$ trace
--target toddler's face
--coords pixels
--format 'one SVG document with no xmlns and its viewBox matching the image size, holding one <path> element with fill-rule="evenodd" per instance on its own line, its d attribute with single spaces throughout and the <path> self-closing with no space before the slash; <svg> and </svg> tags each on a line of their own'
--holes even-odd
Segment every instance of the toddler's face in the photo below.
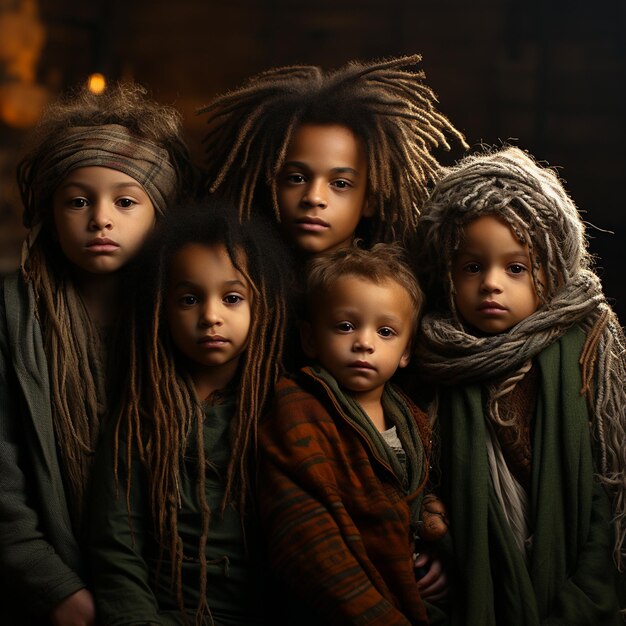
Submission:
<svg viewBox="0 0 626 626">
<path fill-rule="evenodd" d="M 89 274 L 105 274 L 117 271 L 129 262 L 138 252 L 155 223 L 155 210 L 149 197 L 141 185 L 133 178 L 119 171 L 105 167 L 92 166 L 75 169 L 68 174 L 53 194 L 52 207 L 56 235 L 62 251 L 68 260 L 81 270 Z"/>
<path fill-rule="evenodd" d="M 312 312 L 312 322 L 304 325 L 302 333 L 304 349 L 308 356 L 317 359 L 355 399 L 381 393 L 384 385 L 398 368 L 408 365 L 410 347 L 415 317 L 412 302 L 406 290 L 396 282 L 390 280 L 379 285 L 359 277 L 343 276 L 336 281 L 317 299 Z"/>
<path fill-rule="evenodd" d="M 288 239 L 304 253 L 313 255 L 347 246 L 352 242 L 357 225 L 363 216 L 370 216 L 367 200 L 367 161 L 361 141 L 346 127 L 338 125 L 324 125 L 304 124 L 295 130 L 288 148 L 285 161 L 277 180 L 278 198 L 282 229 Z"/>
<path fill-rule="evenodd" d="M 535 312 L 540 303 L 532 278 L 532 267 L 527 245 L 520 243 L 506 223 L 492 216 L 483 216 L 466 225 L 463 241 L 453 261 L 452 276 L 455 292 L 455 305 L 461 317 L 471 326 L 482 334 L 489 335 L 505 332 Z M 540 269 L 539 280 L 544 283 L 543 273 Z"/>
</svg>

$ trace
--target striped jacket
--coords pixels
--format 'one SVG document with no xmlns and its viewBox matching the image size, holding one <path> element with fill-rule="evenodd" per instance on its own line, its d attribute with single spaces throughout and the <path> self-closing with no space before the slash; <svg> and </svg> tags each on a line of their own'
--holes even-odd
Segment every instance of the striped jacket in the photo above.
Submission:
<svg viewBox="0 0 626 626">
<path fill-rule="evenodd" d="M 279 578 L 297 594 L 304 613 L 315 612 L 322 624 L 357 624 L 365 626 L 421 625 L 427 623 L 426 611 L 417 587 L 413 566 L 413 532 L 427 470 L 424 462 L 409 494 L 374 444 L 359 426 L 354 415 L 348 415 L 329 386 L 317 375 L 314 368 L 303 368 L 296 379 L 284 378 L 277 385 L 274 414 L 262 424 L 260 431 L 259 506 L 268 541 L 270 563 Z M 428 421 L 425 415 L 395 389 L 393 397 L 404 403 L 416 421 L 414 446 L 423 446 L 422 441 L 429 441 Z"/>
</svg>

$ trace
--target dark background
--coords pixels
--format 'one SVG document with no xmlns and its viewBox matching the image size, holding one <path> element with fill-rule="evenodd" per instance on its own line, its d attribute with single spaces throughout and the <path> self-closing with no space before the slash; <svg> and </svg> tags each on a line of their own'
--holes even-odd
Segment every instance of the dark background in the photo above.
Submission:
<svg viewBox="0 0 626 626">
<path fill-rule="evenodd" d="M 509 141 L 531 151 L 539 159 L 557 167 L 585 220 L 598 227 L 589 229 L 592 252 L 598 256 L 599 273 L 623 321 L 626 317 L 626 290 L 622 276 L 626 263 L 626 207 L 624 184 L 626 177 L 626 0 L 533 0 L 517 1 L 473 0 L 319 0 L 315 2 L 224 0 L 0 0 L 0 21 L 13 11 L 30 11 L 44 35 L 30 81 L 50 97 L 84 80 L 93 71 L 103 72 L 108 80 L 131 79 L 146 85 L 155 99 L 182 109 L 190 145 L 200 162 L 203 121 L 194 112 L 214 95 L 240 84 L 247 76 L 275 65 L 314 64 L 330 69 L 356 58 L 365 60 L 421 52 L 428 83 L 439 96 L 442 109 L 465 134 L 471 146 Z M 0 249 L 4 268 L 15 262 L 20 238 L 19 211 L 11 182 L 17 152 L 27 130 L 15 128 L 0 120 L 0 171 L 3 177 L 0 200 Z M 0 102 L 4 85 L 16 83 L 15 72 L 0 57 Z M 459 153 L 437 155 L 447 164 Z"/>
</svg>

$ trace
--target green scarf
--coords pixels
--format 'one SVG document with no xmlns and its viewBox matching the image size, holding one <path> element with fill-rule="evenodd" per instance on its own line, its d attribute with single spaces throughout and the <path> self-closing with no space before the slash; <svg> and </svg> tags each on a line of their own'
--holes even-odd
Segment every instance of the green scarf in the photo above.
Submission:
<svg viewBox="0 0 626 626">
<path fill-rule="evenodd" d="M 581 383 L 578 361 L 585 338 L 580 329 L 574 328 L 538 355 L 537 360 L 541 379 L 535 416 L 531 494 L 529 499 L 532 545 L 527 566 L 514 540 L 491 485 L 486 448 L 487 431 L 482 387 L 478 385 L 447 388 L 440 398 L 439 421 L 442 452 L 442 494 L 447 503 L 454 549 L 458 570 L 459 601 L 453 603 L 452 624 L 489 626 L 588 625 L 600 626 L 620 624 L 616 598 L 614 569 L 611 558 L 612 539 L 608 498 L 596 479 L 589 433 L 589 420 L 585 398 L 580 395 Z"/>
<path fill-rule="evenodd" d="M 385 417 L 396 427 L 396 431 L 406 455 L 406 472 L 395 453 L 385 441 L 381 434 L 359 404 L 339 386 L 335 378 L 320 365 L 302 368 L 307 373 L 320 382 L 335 401 L 344 417 L 357 429 L 370 444 L 376 456 L 385 462 L 399 479 L 406 494 L 411 494 L 418 490 L 424 479 L 425 463 L 425 452 L 415 419 L 405 399 L 393 385 L 386 383 L 381 400 Z M 416 522 L 419 518 L 419 511 L 422 497 L 420 491 L 420 497 L 412 499 L 410 504 L 412 521 Z"/>
</svg>

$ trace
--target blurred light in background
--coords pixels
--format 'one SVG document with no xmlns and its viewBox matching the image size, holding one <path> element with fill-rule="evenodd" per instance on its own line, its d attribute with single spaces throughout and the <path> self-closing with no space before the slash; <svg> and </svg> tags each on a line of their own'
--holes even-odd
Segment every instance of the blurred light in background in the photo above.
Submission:
<svg viewBox="0 0 626 626">
<path fill-rule="evenodd" d="M 93 73 L 88 77 L 87 84 L 89 91 L 97 95 L 101 94 L 105 91 L 106 87 L 106 80 L 103 74 L 99 73 Z"/>
<path fill-rule="evenodd" d="M 48 98 L 47 90 L 37 83 L 37 66 L 41 51 L 45 41 L 45 30 L 39 18 L 36 0 L 17 0 L 17 1 L 0 6 L 0 119 L 8 125 L 20 129 L 28 128 L 36 123 Z"/>
</svg>

